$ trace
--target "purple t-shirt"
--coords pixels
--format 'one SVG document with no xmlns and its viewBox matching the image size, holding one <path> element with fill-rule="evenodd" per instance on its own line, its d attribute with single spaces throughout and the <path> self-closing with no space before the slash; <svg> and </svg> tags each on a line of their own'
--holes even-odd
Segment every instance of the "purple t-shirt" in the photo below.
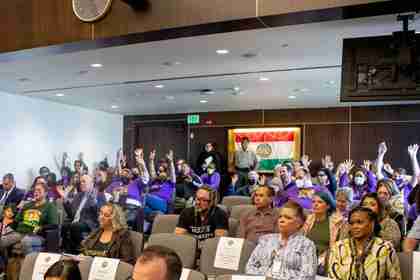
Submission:
<svg viewBox="0 0 420 280">
<path fill-rule="evenodd" d="M 149 193 L 155 195 L 168 202 L 172 201 L 175 188 L 175 184 L 172 181 L 168 180 L 161 182 L 157 180 L 153 180 L 150 185 L 150 189 Z"/>
</svg>

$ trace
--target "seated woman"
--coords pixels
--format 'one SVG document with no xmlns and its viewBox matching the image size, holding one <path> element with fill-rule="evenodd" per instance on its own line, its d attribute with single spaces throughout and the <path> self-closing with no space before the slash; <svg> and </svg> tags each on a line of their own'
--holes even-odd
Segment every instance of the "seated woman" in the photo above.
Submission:
<svg viewBox="0 0 420 280">
<path fill-rule="evenodd" d="M 347 221 L 348 215 L 353 203 L 353 191 L 351 188 L 347 187 L 343 187 L 339 189 L 338 189 L 336 193 L 336 210 L 333 214 L 332 217 L 334 218 L 338 218 L 335 216 L 340 216 L 346 219 Z"/>
<path fill-rule="evenodd" d="M 20 212 L 16 215 L 16 222 L 17 226 L 16 231 L 24 236 L 21 242 L 23 249 L 24 255 L 34 252 L 41 251 L 44 240 L 46 230 L 58 229 L 58 214 L 55 205 L 47 200 L 47 196 L 48 188 L 46 184 L 42 183 L 37 183 L 34 187 L 34 200 L 25 204 Z"/>
<path fill-rule="evenodd" d="M 347 225 L 344 218 L 341 216 L 335 216 L 335 220 L 331 216 L 335 209 L 335 202 L 329 193 L 323 192 L 317 192 L 313 195 L 312 206 L 312 213 L 307 218 L 303 227 L 303 231 L 306 237 L 313 241 L 317 249 L 318 261 L 321 271 L 322 271 L 325 264 L 325 260 L 328 249 L 334 245 L 337 240 L 346 238 L 348 234 L 347 229 Z"/>
<path fill-rule="evenodd" d="M 316 249 L 313 242 L 300 233 L 305 219 L 302 207 L 295 202 L 289 200 L 280 210 L 278 222 L 278 226 L 279 234 L 268 234 L 260 237 L 257 247 L 254 250 L 246 266 L 246 273 L 249 274 L 265 276 L 284 280 L 293 279 L 308 280 L 315 279 L 317 268 L 317 262 Z"/>
<path fill-rule="evenodd" d="M 380 229 L 376 214 L 370 208 L 358 207 L 351 211 L 349 215 L 350 233 L 350 238 L 339 241 L 332 247 L 329 259 L 328 272 L 328 277 L 333 279 L 342 280 L 360 279 L 371 280 L 387 279 L 396 280 L 402 279 L 400 270 L 399 259 L 391 243 L 385 241 L 376 236 Z"/>
<path fill-rule="evenodd" d="M 14 230 L 15 226 L 15 216 L 17 212 L 16 206 L 14 204 L 10 204 L 5 206 L 3 213 L 2 221 L 0 225 L 1 231 L 0 254 L 5 260 L 7 256 L 6 249 L 12 245 L 17 243 L 22 239 L 21 235 Z"/>
<path fill-rule="evenodd" d="M 99 214 L 99 221 L 100 227 L 96 230 L 83 241 L 81 251 L 83 255 L 92 256 L 96 256 L 113 258 L 117 258 L 123 261 L 134 265 L 136 260 L 134 248 L 127 226 L 125 215 L 120 207 L 115 204 L 108 203 L 101 207 Z"/>
<path fill-rule="evenodd" d="M 80 280 L 82 279 L 80 269 L 79 271 L 78 263 L 76 260 L 70 259 L 62 259 L 64 260 L 60 260 L 55 263 L 50 267 L 48 269 L 44 275 L 44 280 Z"/>
<path fill-rule="evenodd" d="M 21 203 L 16 207 L 21 208 L 22 208 L 24 204 L 34 199 L 34 188 L 36 184 L 40 183 L 47 184 L 47 183 L 46 179 L 42 176 L 37 176 L 34 180 L 30 188 L 26 193 Z"/>
<path fill-rule="evenodd" d="M 396 221 L 400 229 L 402 236 L 405 235 L 406 229 L 406 219 L 404 216 L 405 210 L 403 198 L 402 193 L 398 189 L 395 184 L 393 180 L 387 179 L 383 179 L 378 181 L 377 186 L 377 193 L 378 197 L 384 205 L 385 208 L 390 218 Z"/>
<path fill-rule="evenodd" d="M 381 228 L 379 235 L 384 241 L 390 241 L 393 245 L 396 251 L 400 250 L 401 237 L 401 233 L 398 224 L 394 220 L 390 218 L 386 210 L 384 205 L 381 201 L 376 193 L 371 193 L 364 196 L 360 204 L 360 205 L 364 207 L 369 208 L 377 215 Z"/>
</svg>

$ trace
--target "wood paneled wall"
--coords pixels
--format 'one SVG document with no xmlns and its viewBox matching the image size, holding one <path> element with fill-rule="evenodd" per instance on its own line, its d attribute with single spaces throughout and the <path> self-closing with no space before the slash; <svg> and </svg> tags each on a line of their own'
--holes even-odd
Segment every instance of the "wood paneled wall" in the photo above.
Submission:
<svg viewBox="0 0 420 280">
<path fill-rule="evenodd" d="M 420 105 L 399 105 L 397 106 L 358 107 L 308 109 L 228 112 L 220 112 L 200 113 L 201 124 L 189 127 L 188 139 L 189 143 L 189 161 L 194 164 L 205 143 L 210 141 L 218 143 L 218 150 L 227 159 L 227 129 L 238 127 L 254 127 L 301 126 L 303 130 L 302 148 L 304 153 L 308 154 L 314 159 L 314 165 L 318 165 L 321 157 L 326 154 L 331 154 L 336 162 L 351 158 L 360 163 L 365 159 L 372 160 L 376 158 L 377 145 L 382 141 L 387 141 L 389 148 L 385 160 L 390 161 L 396 166 L 411 169 L 406 148 L 409 144 L 420 143 Z M 136 130 L 140 127 L 153 124 L 156 120 L 160 120 L 159 125 L 166 120 L 179 119 L 186 119 L 186 114 L 178 114 L 176 115 L 164 115 L 128 116 L 124 117 L 124 149 L 126 153 L 133 153 L 135 143 L 141 143 L 141 139 L 134 139 Z M 172 139 L 159 138 L 154 141 L 172 142 Z M 205 124 L 211 121 L 210 125 Z"/>
<path fill-rule="evenodd" d="M 11 1 L 0 1 L 0 34 L 2 39 L 0 45 L 0 53 L 87 40 L 95 40 L 95 44 L 86 45 L 82 48 L 96 48 L 105 47 L 104 38 L 115 38 L 110 44 L 122 45 L 132 43 L 200 35 L 276 26 L 352 18 L 372 15 L 372 11 L 366 13 L 367 8 L 377 10 L 373 14 L 385 14 L 401 12 L 398 5 L 371 6 L 378 2 L 390 2 L 385 0 L 280 0 L 215 0 L 211 1 L 201 0 L 149 0 L 149 8 L 142 11 L 136 11 L 120 0 L 114 0 L 111 9 L 105 18 L 95 23 L 83 23 L 76 18 L 72 12 L 72 0 L 13 0 Z M 349 7 L 361 7 L 352 12 L 346 12 Z M 131 34 L 136 34 L 135 38 L 123 38 Z M 73 46 L 73 51 L 79 50 L 83 47 L 77 48 Z M 68 47 L 61 50 L 69 51 Z M 154 30 L 160 33 L 155 35 Z M 306 14 L 306 10 L 312 13 Z"/>
</svg>

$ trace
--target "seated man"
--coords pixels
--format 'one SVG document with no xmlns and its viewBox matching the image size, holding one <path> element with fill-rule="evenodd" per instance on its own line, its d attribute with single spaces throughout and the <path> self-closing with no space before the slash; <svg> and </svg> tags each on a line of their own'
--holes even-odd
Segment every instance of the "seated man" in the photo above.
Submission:
<svg viewBox="0 0 420 280">
<path fill-rule="evenodd" d="M 221 236 L 227 236 L 228 232 L 228 217 L 224 211 L 216 206 L 216 192 L 211 188 L 204 185 L 197 190 L 196 197 L 196 202 L 194 207 L 187 208 L 183 210 L 180 216 L 178 224 L 175 230 L 175 234 L 181 235 L 186 234 L 191 234 L 201 242 L 209 238 Z"/>
<path fill-rule="evenodd" d="M 64 208 L 70 219 L 70 221 L 63 224 L 61 232 L 63 239 L 63 246 L 66 252 L 74 254 L 80 254 L 79 250 L 80 244 L 86 235 L 98 227 L 98 215 L 100 207 L 106 203 L 105 197 L 103 193 L 99 193 L 93 186 L 93 179 L 88 175 L 83 175 L 81 179 L 80 190 L 71 202 L 66 200 L 64 203 Z"/>
<path fill-rule="evenodd" d="M 182 262 L 178 255 L 172 250 L 162 246 L 155 245 L 146 248 L 138 259 L 134 267 L 131 279 L 134 280 L 166 280 L 181 279 L 182 269 Z"/>
<path fill-rule="evenodd" d="M 278 214 L 277 209 L 273 209 L 273 203 L 274 191 L 271 187 L 267 186 L 259 186 L 256 190 L 254 194 L 253 201 L 256 207 L 256 209 L 247 213 L 240 218 L 240 237 L 256 242 L 257 242 L 259 237 L 263 235 L 277 232 L 277 226 Z"/>
<path fill-rule="evenodd" d="M 243 186 L 236 189 L 236 195 L 247 196 L 251 196 L 254 192 L 258 186 L 259 180 L 259 173 L 253 170 L 248 173 L 248 179 L 247 184 Z"/>
<path fill-rule="evenodd" d="M 3 177 L 3 182 L 1 186 L 0 187 L 0 213 L 5 205 L 12 204 L 18 205 L 20 203 L 24 196 L 24 191 L 16 187 L 16 186 L 13 174 L 9 173 Z"/>
</svg>

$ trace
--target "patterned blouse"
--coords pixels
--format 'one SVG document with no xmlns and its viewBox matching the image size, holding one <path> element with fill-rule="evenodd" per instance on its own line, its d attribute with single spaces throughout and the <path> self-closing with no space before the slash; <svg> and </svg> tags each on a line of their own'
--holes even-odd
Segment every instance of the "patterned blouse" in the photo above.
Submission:
<svg viewBox="0 0 420 280">
<path fill-rule="evenodd" d="M 316 249 L 314 243 L 300 233 L 293 234 L 295 235 L 290 236 L 286 244 L 284 240 L 282 240 L 280 234 L 268 234 L 260 237 L 257 247 L 254 250 L 247 264 L 246 269 L 246 274 L 260 275 L 277 279 L 288 280 L 296 279 L 297 280 L 314 280 L 317 270 L 317 262 Z"/>
<path fill-rule="evenodd" d="M 398 256 L 391 243 L 375 237 L 369 243 L 366 247 L 364 253 L 361 257 L 357 257 L 354 241 L 351 238 L 339 241 L 333 247 L 330 254 L 328 277 L 337 280 L 379 280 L 383 279 L 396 280 L 402 280 Z"/>
</svg>

